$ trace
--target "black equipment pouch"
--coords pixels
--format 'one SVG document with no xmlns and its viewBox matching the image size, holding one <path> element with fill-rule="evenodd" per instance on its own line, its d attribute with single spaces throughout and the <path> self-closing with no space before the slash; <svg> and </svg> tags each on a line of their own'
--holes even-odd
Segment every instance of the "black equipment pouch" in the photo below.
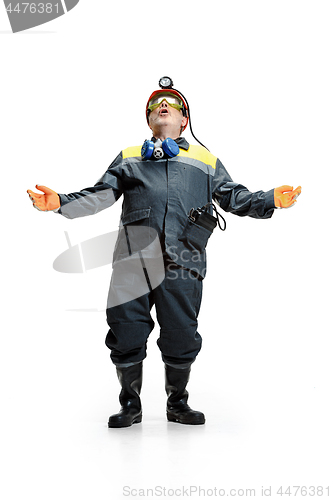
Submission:
<svg viewBox="0 0 333 500">
<path fill-rule="evenodd" d="M 204 206 L 196 209 L 192 208 L 189 213 L 184 227 L 183 232 L 179 238 L 184 244 L 188 248 L 192 251 L 198 251 L 201 253 L 205 250 L 208 240 L 216 226 L 218 225 L 220 229 L 224 231 L 226 228 L 226 222 L 222 216 L 217 211 L 213 203 L 208 203 Z M 216 216 L 209 214 L 209 206 L 212 206 Z M 220 222 L 220 217 L 224 223 L 223 228 L 220 223 Z"/>
<path fill-rule="evenodd" d="M 214 204 L 210 202 L 204 206 L 196 209 L 192 208 L 190 211 L 188 216 L 190 220 L 194 222 L 198 225 L 203 227 L 208 230 L 212 233 L 217 224 L 223 232 L 226 228 L 226 222 L 222 215 L 218 212 Z M 215 212 L 216 216 L 210 214 L 208 210 L 211 205 L 214 212 Z M 223 221 L 223 228 L 220 223 L 220 219 L 224 220 Z"/>
</svg>

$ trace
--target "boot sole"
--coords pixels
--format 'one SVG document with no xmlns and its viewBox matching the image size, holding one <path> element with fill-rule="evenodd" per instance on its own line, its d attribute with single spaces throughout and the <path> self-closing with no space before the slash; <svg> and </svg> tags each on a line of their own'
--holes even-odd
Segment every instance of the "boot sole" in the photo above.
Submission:
<svg viewBox="0 0 333 500">
<path fill-rule="evenodd" d="M 129 427 L 137 423 L 141 423 L 142 419 L 142 415 L 137 416 L 134 420 L 128 423 L 116 422 L 108 422 L 108 428 L 118 428 Z"/>
<path fill-rule="evenodd" d="M 181 417 L 177 417 L 167 414 L 167 420 L 171 422 L 174 422 L 182 424 L 191 425 L 200 425 L 205 423 L 205 418 L 203 417 L 198 417 L 190 419 L 187 420 L 186 417 L 182 418 Z"/>
</svg>

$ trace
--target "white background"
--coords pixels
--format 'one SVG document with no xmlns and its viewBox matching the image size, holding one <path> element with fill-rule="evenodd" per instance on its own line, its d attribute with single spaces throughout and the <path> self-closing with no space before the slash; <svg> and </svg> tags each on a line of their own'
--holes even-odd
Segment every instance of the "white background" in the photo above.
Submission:
<svg viewBox="0 0 333 500">
<path fill-rule="evenodd" d="M 12 34 L 4 7 L 0 11 L 1 75 L 2 263 L 1 408 L 2 499 L 122 499 L 126 484 L 133 494 L 158 486 L 169 489 L 169 496 L 182 486 L 208 488 L 256 488 L 256 496 L 261 496 L 261 487 L 272 487 L 272 498 L 288 498 L 276 495 L 277 487 L 323 485 L 332 487 L 332 355 L 331 344 L 332 272 L 331 203 L 332 181 L 332 1 L 210 1 L 201 2 L 95 1 L 82 0 L 74 10 L 54 21 L 26 32 Z M 26 191 L 40 182 L 63 194 L 93 185 L 123 147 L 140 143 L 151 135 L 145 121 L 145 103 L 162 75 L 170 75 L 190 102 L 194 133 L 222 161 L 233 178 L 253 191 L 288 184 L 304 188 L 295 208 L 277 211 L 269 221 L 227 216 L 227 232 L 215 231 L 208 248 L 209 263 L 200 320 L 203 348 L 193 368 L 190 386 L 190 404 L 206 413 L 206 426 L 182 426 L 166 422 L 162 364 L 156 343 L 158 327 L 152 332 L 144 368 L 144 422 L 129 429 L 107 430 L 108 416 L 118 410 L 119 385 L 104 340 L 107 330 L 104 312 L 111 270 L 110 265 L 81 275 L 56 273 L 51 263 L 67 246 L 64 230 L 68 232 L 72 244 L 117 229 L 121 203 L 95 216 L 70 221 L 62 217 L 33 210 Z M 92 309 L 96 312 L 75 312 L 70 309 Z M 192 142 L 189 130 L 184 136 Z"/>
</svg>

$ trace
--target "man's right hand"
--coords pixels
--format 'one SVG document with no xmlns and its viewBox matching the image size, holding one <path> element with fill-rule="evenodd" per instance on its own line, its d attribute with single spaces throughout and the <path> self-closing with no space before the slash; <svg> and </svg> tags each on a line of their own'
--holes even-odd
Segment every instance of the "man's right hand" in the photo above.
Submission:
<svg viewBox="0 0 333 500">
<path fill-rule="evenodd" d="M 30 190 L 26 190 L 35 208 L 42 211 L 54 211 L 60 208 L 60 199 L 57 193 L 50 189 L 45 186 L 40 185 L 36 185 L 36 188 L 43 192 L 45 194 L 35 193 Z"/>
</svg>

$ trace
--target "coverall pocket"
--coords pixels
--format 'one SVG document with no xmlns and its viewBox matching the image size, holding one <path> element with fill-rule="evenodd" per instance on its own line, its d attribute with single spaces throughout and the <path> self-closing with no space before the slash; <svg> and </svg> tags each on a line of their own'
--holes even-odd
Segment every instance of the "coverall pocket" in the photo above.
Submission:
<svg viewBox="0 0 333 500">
<path fill-rule="evenodd" d="M 156 232 L 150 226 L 149 218 L 151 209 L 147 208 L 148 209 L 140 209 L 134 210 L 122 216 L 121 220 L 122 224 L 120 227 L 114 253 L 114 261 L 117 260 L 126 258 L 135 253 L 142 250 L 148 246 L 156 236 Z"/>
<path fill-rule="evenodd" d="M 196 224 L 189 219 L 187 219 L 182 235 L 178 239 L 184 243 L 186 247 L 193 251 L 198 251 L 201 253 L 205 250 L 208 240 L 212 233 L 212 232 L 203 227 Z"/>
<path fill-rule="evenodd" d="M 150 215 L 151 207 L 144 209 L 139 209 L 133 210 L 128 213 L 122 217 L 122 224 L 125 225 L 133 223 L 141 220 L 148 219 Z"/>
</svg>

